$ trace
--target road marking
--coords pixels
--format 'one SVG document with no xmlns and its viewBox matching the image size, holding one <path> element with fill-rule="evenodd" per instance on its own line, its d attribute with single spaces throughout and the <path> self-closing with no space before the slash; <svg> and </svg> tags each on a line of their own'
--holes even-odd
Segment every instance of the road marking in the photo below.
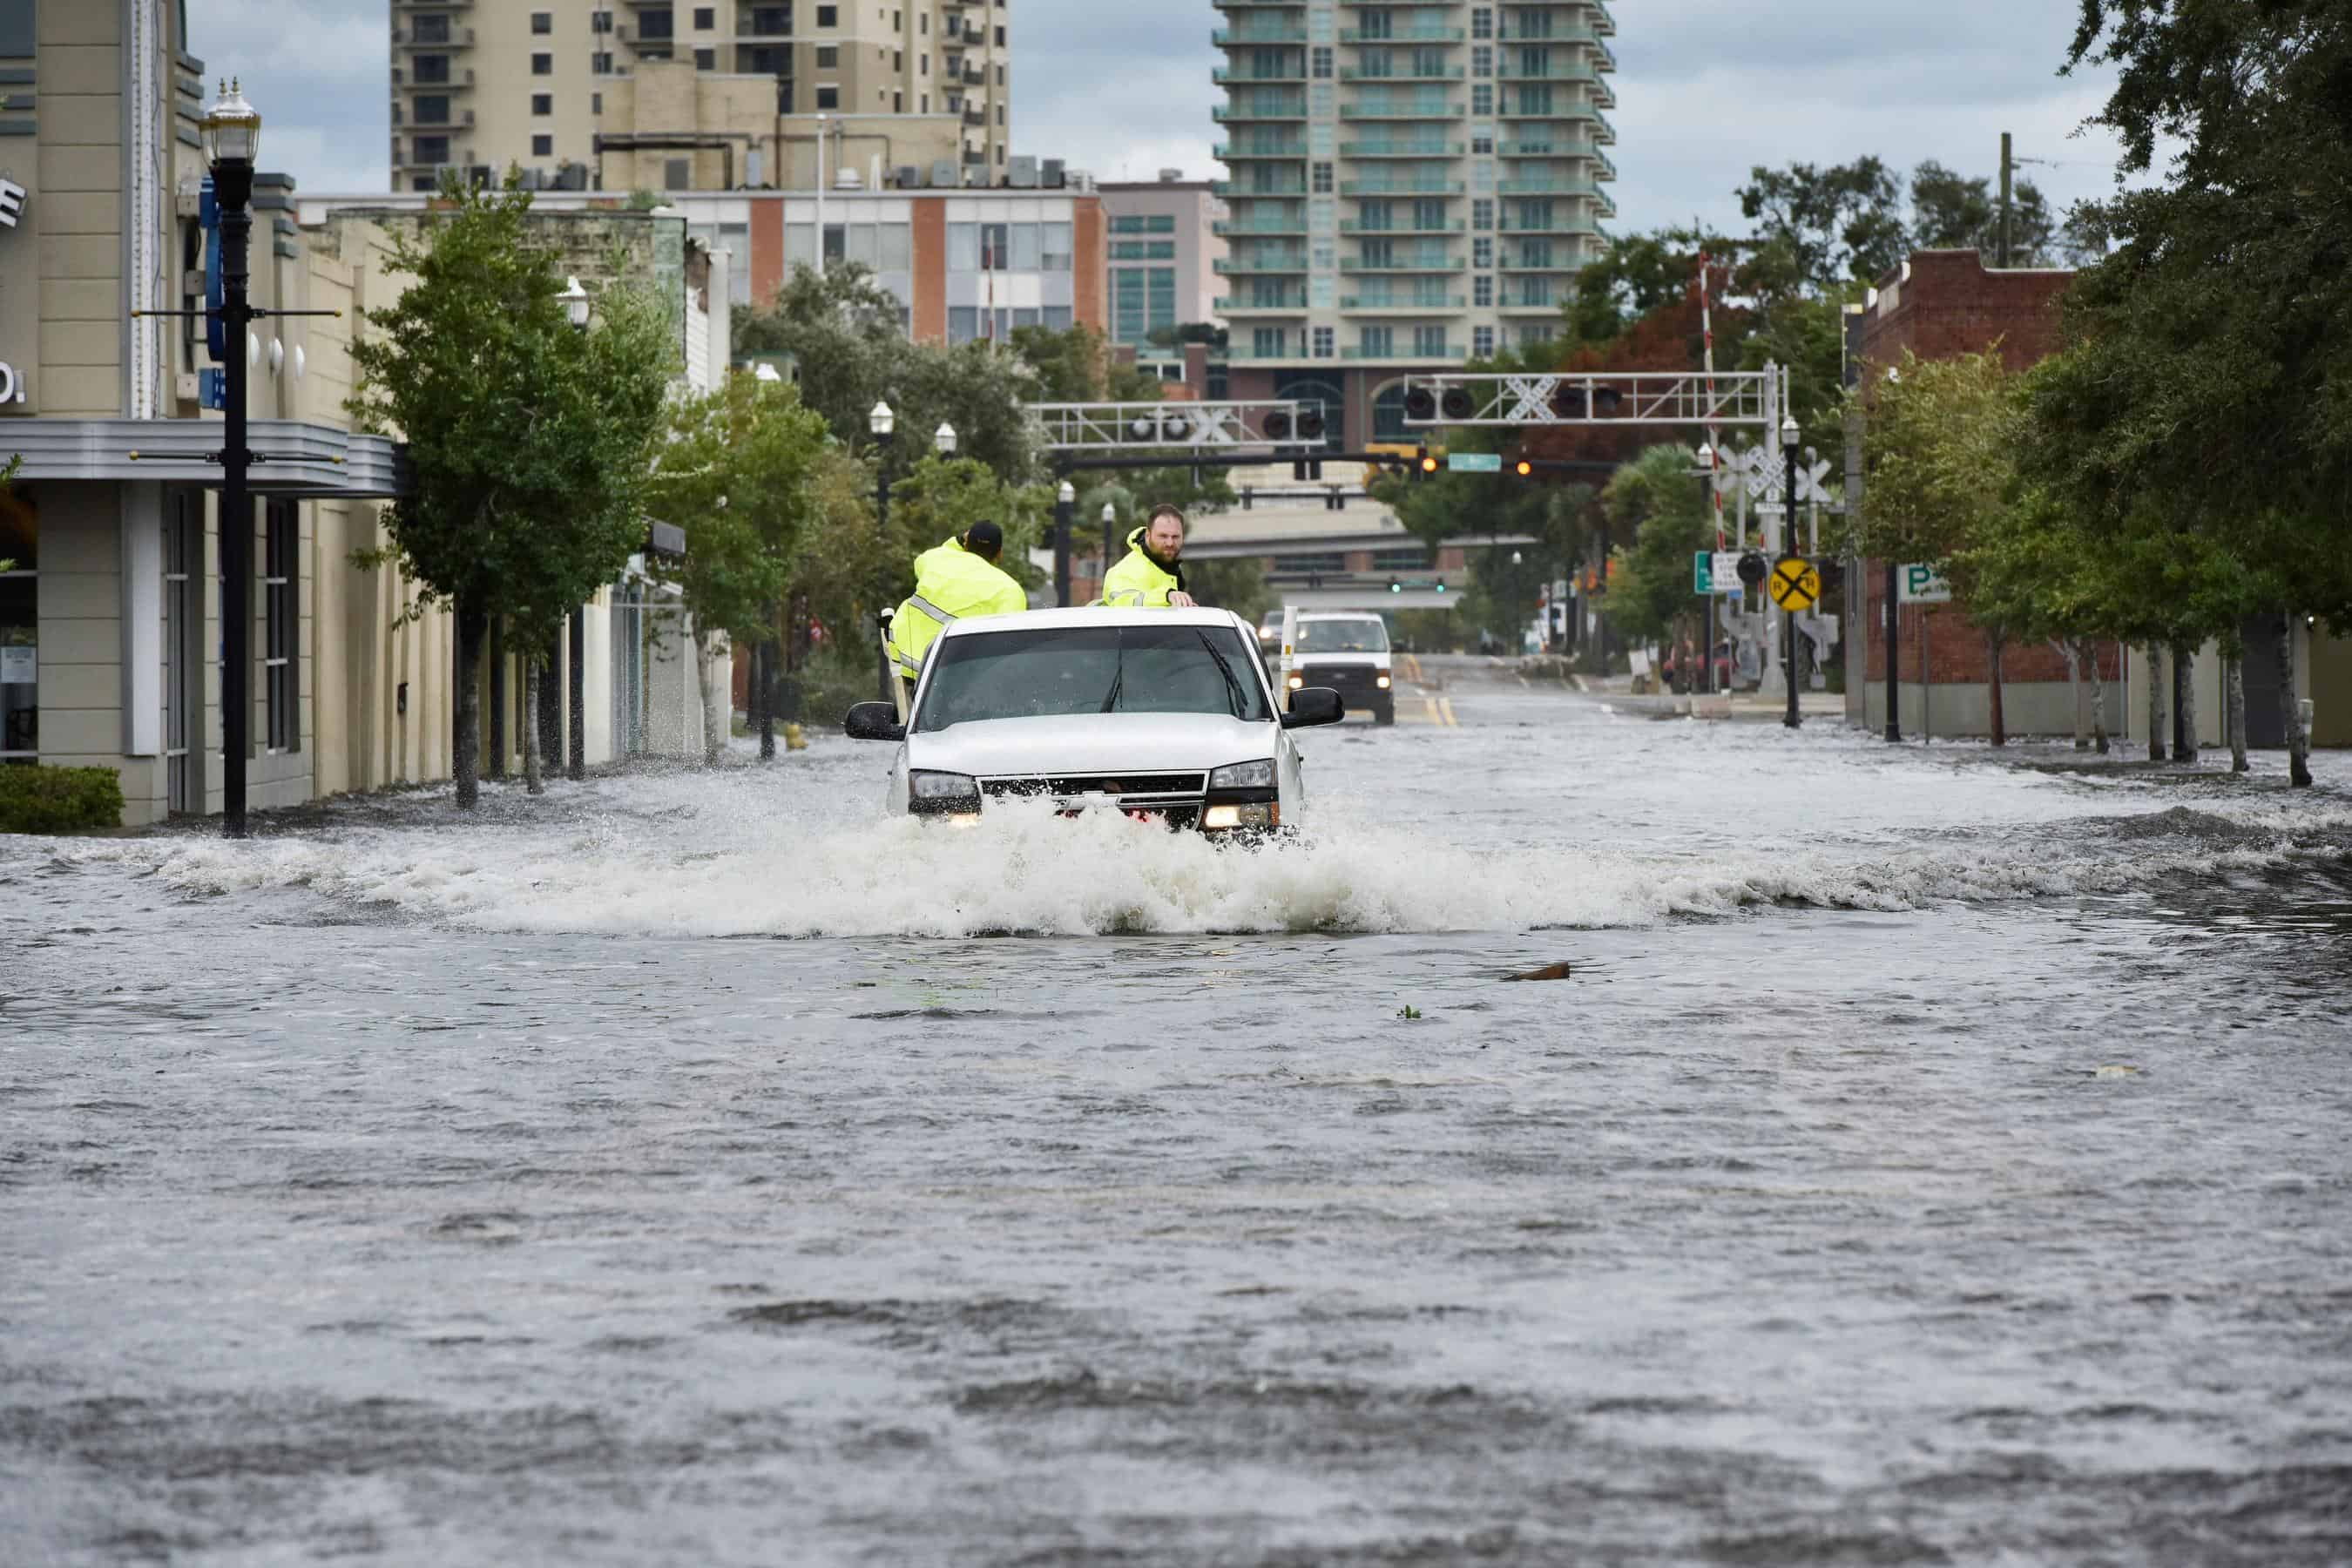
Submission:
<svg viewBox="0 0 2352 1568">
<path fill-rule="evenodd" d="M 1437 699 L 1433 696 L 1424 695 L 1423 700 L 1426 706 L 1427 721 L 1433 725 L 1439 725 L 1443 722 Z"/>
<path fill-rule="evenodd" d="M 1531 685 L 1523 674 L 1517 677 L 1518 683 L 1524 688 L 1528 688 Z"/>
<path fill-rule="evenodd" d="M 1410 678 L 1417 683 L 1424 679 L 1422 666 L 1417 655 L 1407 653 L 1405 661 Z"/>
<path fill-rule="evenodd" d="M 1459 727 L 1459 722 L 1449 698 L 1440 698 L 1437 702 L 1445 724 L 1452 727 Z"/>
</svg>

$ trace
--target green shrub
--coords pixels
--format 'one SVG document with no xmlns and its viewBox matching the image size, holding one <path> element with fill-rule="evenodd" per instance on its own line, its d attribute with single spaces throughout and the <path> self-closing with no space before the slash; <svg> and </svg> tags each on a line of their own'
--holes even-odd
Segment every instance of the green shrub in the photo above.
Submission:
<svg viewBox="0 0 2352 1568">
<path fill-rule="evenodd" d="M 0 832 L 45 834 L 120 826 L 124 805 L 119 773 L 110 768 L 0 765 Z"/>
</svg>

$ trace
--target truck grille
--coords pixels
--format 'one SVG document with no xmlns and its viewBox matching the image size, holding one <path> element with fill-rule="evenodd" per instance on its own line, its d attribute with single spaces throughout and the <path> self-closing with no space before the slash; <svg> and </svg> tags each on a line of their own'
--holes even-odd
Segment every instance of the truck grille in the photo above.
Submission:
<svg viewBox="0 0 2352 1568">
<path fill-rule="evenodd" d="M 1206 773 L 1197 772 L 1182 773 L 1137 773 L 1108 775 L 1072 775 L 1024 778 L 997 778 L 983 781 L 983 791 L 991 796 L 1046 795 L 1059 797 L 1101 795 L 1132 797 L 1199 797 L 1205 792 Z"/>
</svg>

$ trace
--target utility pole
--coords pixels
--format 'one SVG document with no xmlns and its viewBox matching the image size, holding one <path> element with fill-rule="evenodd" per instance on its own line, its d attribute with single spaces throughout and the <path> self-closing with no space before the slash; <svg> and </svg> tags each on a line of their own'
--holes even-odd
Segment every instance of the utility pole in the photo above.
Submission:
<svg viewBox="0 0 2352 1568">
<path fill-rule="evenodd" d="M 2012 134 L 2004 131 L 2000 139 L 1999 226 L 1997 236 L 1997 268 L 2007 268 L 2011 265 L 2013 164 Z"/>
</svg>

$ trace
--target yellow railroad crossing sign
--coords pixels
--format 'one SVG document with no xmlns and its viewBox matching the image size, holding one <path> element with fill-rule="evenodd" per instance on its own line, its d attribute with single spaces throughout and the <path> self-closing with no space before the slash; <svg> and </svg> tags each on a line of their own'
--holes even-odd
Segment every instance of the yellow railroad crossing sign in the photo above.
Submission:
<svg viewBox="0 0 2352 1568">
<path fill-rule="evenodd" d="M 1778 561 L 1767 584 L 1767 590 L 1776 605 L 1788 612 L 1798 613 L 1811 609 L 1822 596 L 1822 584 L 1819 574 L 1811 563 L 1801 557 L 1789 556 Z"/>
</svg>

